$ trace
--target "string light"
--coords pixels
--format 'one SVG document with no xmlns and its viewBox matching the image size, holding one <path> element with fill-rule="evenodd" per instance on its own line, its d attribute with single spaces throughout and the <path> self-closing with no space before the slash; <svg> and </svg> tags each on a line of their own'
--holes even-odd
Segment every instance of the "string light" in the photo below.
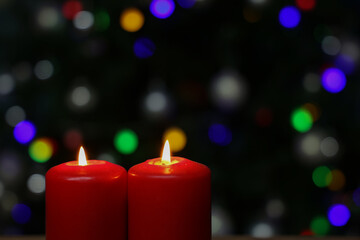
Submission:
<svg viewBox="0 0 360 240">
<path fill-rule="evenodd" d="M 270 225 L 267 223 L 258 223 L 252 228 L 251 233 L 252 237 L 259 238 L 269 238 L 273 236 L 274 234 L 274 230 L 271 225 Z"/>
<path fill-rule="evenodd" d="M 69 0 L 64 3 L 62 8 L 62 12 L 65 18 L 70 20 L 74 19 L 74 18 L 78 12 L 82 11 L 83 7 L 81 2 L 76 0 Z"/>
<path fill-rule="evenodd" d="M 198 0 L 177 0 L 178 3 L 181 7 L 186 8 L 190 8 L 194 6 L 197 1 Z"/>
<path fill-rule="evenodd" d="M 340 52 L 341 48 L 341 43 L 338 38 L 337 38 L 333 36 L 326 36 L 322 41 L 322 50 L 327 54 L 333 56 L 337 55 Z"/>
<path fill-rule="evenodd" d="M 110 25 L 110 17 L 108 12 L 104 10 L 99 10 L 101 11 L 97 11 L 95 14 L 94 26 L 96 30 L 100 31 L 104 31 L 108 29 Z"/>
</svg>

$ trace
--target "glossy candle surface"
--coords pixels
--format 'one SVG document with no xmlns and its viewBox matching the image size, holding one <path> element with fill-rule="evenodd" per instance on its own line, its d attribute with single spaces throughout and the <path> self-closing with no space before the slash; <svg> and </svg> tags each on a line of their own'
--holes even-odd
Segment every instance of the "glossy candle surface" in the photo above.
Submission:
<svg viewBox="0 0 360 240">
<path fill-rule="evenodd" d="M 74 161 L 61 164 L 50 169 L 46 175 L 46 240 L 98 240 L 102 239 L 111 240 L 126 240 L 127 234 L 127 173 L 123 167 L 105 161 L 95 160 L 88 160 L 86 166 L 80 166 L 78 161 Z"/>
<path fill-rule="evenodd" d="M 129 240 L 211 240 L 211 193 L 210 172 L 209 168 L 204 165 L 179 157 L 171 157 L 171 164 L 164 164 L 160 158 L 148 160 L 131 168 L 128 174 L 128 208 Z"/>
</svg>

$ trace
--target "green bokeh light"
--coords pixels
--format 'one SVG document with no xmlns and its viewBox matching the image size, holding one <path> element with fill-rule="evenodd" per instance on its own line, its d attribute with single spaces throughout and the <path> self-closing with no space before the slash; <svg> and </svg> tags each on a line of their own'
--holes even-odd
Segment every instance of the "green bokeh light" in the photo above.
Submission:
<svg viewBox="0 0 360 240">
<path fill-rule="evenodd" d="M 121 153 L 126 154 L 130 154 L 134 152 L 137 148 L 138 144 L 138 138 L 135 132 L 129 129 L 125 129 L 120 131 L 115 135 L 114 142 L 114 144 L 117 150 Z"/>
<path fill-rule="evenodd" d="M 102 10 L 95 13 L 95 29 L 100 31 L 104 31 L 108 29 L 110 24 L 110 17 L 108 13 L 106 11 Z"/>
<path fill-rule="evenodd" d="M 30 144 L 29 149 L 29 154 L 32 159 L 36 162 L 43 163 L 48 161 L 51 157 L 53 153 L 53 148 L 50 142 L 46 139 L 37 139 Z"/>
<path fill-rule="evenodd" d="M 311 115 L 306 109 L 300 109 L 302 108 L 294 110 L 291 116 L 291 123 L 295 130 L 299 131 L 300 132 L 306 132 L 311 129 L 313 122 Z"/>
<path fill-rule="evenodd" d="M 331 171 L 328 167 L 324 166 L 319 166 L 313 171 L 312 178 L 315 185 L 322 188 L 327 186 L 331 183 L 332 179 L 332 176 Z"/>
<path fill-rule="evenodd" d="M 311 222 L 310 227 L 313 232 L 317 235 L 318 235 L 322 236 L 327 234 L 328 233 L 330 229 L 330 225 L 326 217 L 322 216 L 317 216 L 319 217 L 315 217 Z"/>
</svg>

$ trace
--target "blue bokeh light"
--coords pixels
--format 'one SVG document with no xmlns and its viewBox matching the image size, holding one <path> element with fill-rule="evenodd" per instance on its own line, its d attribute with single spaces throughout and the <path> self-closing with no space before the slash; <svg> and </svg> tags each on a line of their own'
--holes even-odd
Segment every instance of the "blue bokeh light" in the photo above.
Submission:
<svg viewBox="0 0 360 240">
<path fill-rule="evenodd" d="M 142 59 L 151 57 L 154 54 L 156 47 L 154 43 L 151 39 L 147 38 L 138 38 L 135 42 L 133 46 L 133 48 L 134 52 L 137 57 Z"/>
<path fill-rule="evenodd" d="M 171 16 L 175 9 L 175 3 L 172 1 L 174 0 L 153 0 L 150 5 L 150 10 L 153 15 L 158 18 L 162 19 L 167 18 L 170 16 Z"/>
<path fill-rule="evenodd" d="M 16 204 L 13 208 L 11 213 L 14 220 L 16 222 L 20 224 L 24 224 L 28 222 L 30 220 L 31 214 L 31 210 L 27 205 L 23 204 Z"/>
<path fill-rule="evenodd" d="M 283 26 L 286 28 L 292 28 L 296 27 L 300 23 L 301 17 L 300 11 L 295 7 L 291 6 L 287 6 L 283 8 L 282 8 L 279 13 L 279 20 L 282 26 Z"/>
<path fill-rule="evenodd" d="M 214 124 L 212 125 L 211 125 L 208 131 L 208 135 L 210 139 L 212 142 L 222 146 L 228 145 L 232 140 L 232 134 L 230 130 L 225 126 L 221 124 Z"/>
<path fill-rule="evenodd" d="M 344 55 L 338 55 L 335 61 L 335 65 L 345 73 L 348 74 L 352 74 L 354 72 L 355 68 L 355 63 L 351 56 Z"/>
<path fill-rule="evenodd" d="M 350 217 L 350 212 L 348 208 L 345 205 L 341 204 L 336 204 L 332 206 L 331 206 L 328 212 L 328 218 L 330 222 L 333 226 L 344 226 L 348 221 Z"/>
<path fill-rule="evenodd" d="M 23 122 L 19 122 L 15 127 L 13 133 L 15 138 L 18 142 L 23 144 L 27 143 L 33 139 L 35 135 L 36 131 L 35 127 L 31 122 L 27 121 L 21 121 Z"/>
<path fill-rule="evenodd" d="M 322 85 L 326 91 L 330 92 L 331 93 L 337 93 L 343 90 L 346 84 L 346 77 L 345 75 L 340 69 L 336 68 L 327 68 L 322 75 Z"/>
<path fill-rule="evenodd" d="M 193 7 L 196 2 L 196 0 L 177 0 L 178 4 L 183 8 L 189 8 Z"/>
<path fill-rule="evenodd" d="M 354 201 L 356 205 L 360 207 L 360 188 L 357 188 L 353 193 L 353 201 Z"/>
</svg>

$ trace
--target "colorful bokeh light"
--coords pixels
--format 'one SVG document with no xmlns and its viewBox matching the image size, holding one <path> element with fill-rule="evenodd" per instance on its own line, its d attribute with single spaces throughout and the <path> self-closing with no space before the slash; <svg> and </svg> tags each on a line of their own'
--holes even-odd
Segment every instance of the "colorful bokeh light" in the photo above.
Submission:
<svg viewBox="0 0 360 240">
<path fill-rule="evenodd" d="M 279 13 L 279 20 L 281 25 L 286 28 L 295 28 L 299 24 L 301 19 L 301 15 L 299 11 L 296 7 L 291 6 L 287 6 L 283 8 L 282 8 L 280 12 Z"/>
<path fill-rule="evenodd" d="M 318 187 L 322 188 L 328 186 L 331 182 L 332 181 L 332 177 L 331 172 L 329 168 L 325 166 L 320 166 L 316 168 L 315 168 L 312 174 L 312 178 L 315 185 Z"/>
<path fill-rule="evenodd" d="M 335 64 L 337 68 L 341 69 L 344 73 L 348 74 L 352 74 L 355 70 L 356 68 L 356 64 L 355 60 L 351 56 L 343 54 L 341 54 L 337 56 L 335 60 Z"/>
<path fill-rule="evenodd" d="M 222 146 L 229 145 L 232 140 L 232 134 L 230 130 L 224 125 L 220 124 L 214 124 L 212 125 L 211 125 L 208 131 L 208 135 L 210 139 L 212 142 Z"/>
<path fill-rule="evenodd" d="M 313 120 L 311 115 L 308 110 L 301 108 L 294 110 L 293 113 L 291 115 L 291 123 L 293 127 L 293 128 L 299 132 L 306 132 L 310 130 L 313 124 Z"/>
<path fill-rule="evenodd" d="M 30 221 L 31 215 L 31 210 L 27 205 L 23 204 L 15 204 L 11 212 L 12 217 L 15 222 L 19 224 L 25 224 Z"/>
<path fill-rule="evenodd" d="M 107 11 L 103 10 L 99 11 L 98 10 L 95 14 L 95 21 L 94 26 L 96 30 L 100 31 L 104 31 L 108 29 L 110 25 L 110 17 Z"/>
<path fill-rule="evenodd" d="M 63 4 L 62 11 L 62 12 L 65 18 L 70 20 L 74 19 L 77 13 L 81 11 L 82 11 L 83 7 L 81 2 L 76 0 L 69 0 L 71 1 L 67 1 Z"/>
<path fill-rule="evenodd" d="M 138 145 L 138 138 L 135 132 L 129 129 L 123 129 L 116 134 L 114 140 L 114 144 L 116 148 L 120 153 L 125 154 L 130 154 L 134 152 L 137 149 Z"/>
<path fill-rule="evenodd" d="M 332 206 L 331 206 L 329 210 L 328 211 L 328 218 L 331 224 L 338 227 L 346 225 L 349 220 L 351 215 L 349 210 L 346 205 L 340 204 L 336 204 Z"/>
<path fill-rule="evenodd" d="M 185 8 L 189 8 L 193 7 L 197 0 L 177 0 L 178 4 L 182 7 Z"/>
<path fill-rule="evenodd" d="M 353 200 L 358 207 L 360 207 L 360 188 L 357 188 L 353 193 Z"/>
<path fill-rule="evenodd" d="M 147 38 L 138 38 L 135 42 L 133 46 L 133 49 L 135 54 L 138 58 L 143 59 L 151 57 L 154 54 L 156 47 L 154 43 L 151 39 Z"/>
<path fill-rule="evenodd" d="M 29 149 L 29 154 L 31 158 L 32 159 L 36 162 L 42 163 L 46 162 L 52 157 L 54 150 L 52 144 L 50 140 L 45 138 L 39 138 L 41 139 L 37 139 L 30 144 Z"/>
<path fill-rule="evenodd" d="M 185 147 L 187 140 L 187 138 L 185 132 L 180 128 L 176 127 L 172 127 L 168 129 L 167 129 L 164 134 L 163 138 L 164 142 L 165 140 L 169 140 L 169 142 L 171 149 L 172 152 L 177 152 L 183 150 L 184 146 Z"/>
<path fill-rule="evenodd" d="M 296 4 L 298 8 L 304 11 L 314 10 L 313 9 L 315 8 L 316 2 L 315 0 L 296 0 Z"/>
<path fill-rule="evenodd" d="M 310 227 L 313 233 L 320 236 L 326 235 L 329 231 L 330 229 L 330 225 L 326 217 L 322 216 L 318 216 L 313 219 L 310 224 Z"/>
<path fill-rule="evenodd" d="M 331 93 L 337 93 L 341 91 L 345 88 L 346 82 L 346 77 L 345 75 L 340 69 L 336 68 L 329 68 L 325 70 L 322 75 L 322 85 L 325 90 Z"/>
<path fill-rule="evenodd" d="M 163 19 L 167 18 L 170 16 L 171 16 L 175 9 L 175 3 L 172 1 L 174 0 L 153 0 L 150 5 L 150 10 L 153 15 L 158 18 Z"/>
<path fill-rule="evenodd" d="M 329 174 L 332 176 L 327 176 L 327 178 L 331 178 L 332 179 L 328 187 L 330 190 L 335 191 L 341 190 L 344 186 L 346 182 L 346 180 L 345 176 L 341 170 L 335 169 L 336 170 L 332 170 Z"/>
<path fill-rule="evenodd" d="M 142 12 L 139 9 L 135 8 L 128 8 L 123 11 L 120 17 L 120 24 L 122 28 L 126 31 L 131 32 L 135 32 L 141 29 L 144 24 L 144 16 Z"/>
<path fill-rule="evenodd" d="M 27 121 L 20 121 L 15 127 L 13 133 L 15 138 L 18 142 L 23 144 L 27 143 L 33 139 L 36 133 L 36 131 L 35 127 L 31 122 Z"/>
</svg>

